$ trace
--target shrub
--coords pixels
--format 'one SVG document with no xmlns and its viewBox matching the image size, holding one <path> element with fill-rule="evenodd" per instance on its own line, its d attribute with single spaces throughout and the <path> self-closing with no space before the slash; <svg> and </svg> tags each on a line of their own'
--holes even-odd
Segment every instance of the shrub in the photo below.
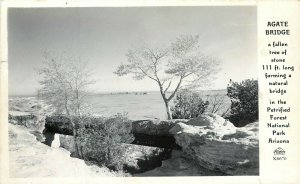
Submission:
<svg viewBox="0 0 300 184">
<path fill-rule="evenodd" d="M 119 114 L 108 118 L 100 117 L 85 117 L 78 119 L 75 128 L 77 136 L 78 137 L 74 140 L 78 143 L 81 154 L 86 161 L 91 161 L 95 162 L 99 165 L 103 165 L 115 170 L 122 170 L 124 161 L 122 159 L 122 148 L 120 145 L 123 143 L 131 143 L 133 140 L 133 136 L 131 132 L 131 122 L 127 118 Z"/>
<path fill-rule="evenodd" d="M 258 120 L 258 81 L 253 79 L 248 79 L 239 83 L 237 82 L 231 82 L 229 86 L 227 88 L 227 94 L 231 99 L 231 112 L 230 110 L 231 115 L 229 116 L 229 120 L 235 124 L 235 126 L 243 126 L 247 124 L 255 121 Z"/>
<path fill-rule="evenodd" d="M 205 110 L 208 106 L 209 103 L 207 101 L 203 101 L 199 93 L 194 92 L 190 90 L 185 89 L 180 91 L 176 94 L 176 98 L 174 100 L 174 105 L 171 109 L 172 113 L 172 118 L 175 119 L 186 119 L 195 118 L 201 115 Z"/>
</svg>

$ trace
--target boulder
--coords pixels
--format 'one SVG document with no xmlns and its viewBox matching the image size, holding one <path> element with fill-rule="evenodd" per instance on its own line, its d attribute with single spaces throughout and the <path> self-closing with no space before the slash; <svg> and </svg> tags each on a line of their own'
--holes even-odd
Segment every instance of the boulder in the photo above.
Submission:
<svg viewBox="0 0 300 184">
<path fill-rule="evenodd" d="M 123 144 L 121 145 L 123 152 L 122 150 L 123 154 L 121 155 L 123 162 L 123 169 L 132 174 L 137 173 L 141 173 L 146 171 L 151 170 L 162 165 L 162 160 L 166 159 L 170 157 L 171 150 L 163 148 L 145 146 L 128 144 Z"/>
<path fill-rule="evenodd" d="M 169 132 L 170 129 L 180 122 L 185 122 L 188 120 L 171 120 L 161 121 L 157 119 L 152 119 L 154 120 L 141 120 L 132 122 L 132 132 L 135 138 L 135 140 L 131 143 L 134 144 L 149 146 L 155 147 L 168 148 L 179 149 L 179 147 L 175 142 L 174 136 Z"/>
<path fill-rule="evenodd" d="M 161 121 L 158 119 L 155 119 L 151 120 L 140 120 L 132 122 L 132 132 L 135 133 L 150 135 L 163 135 L 172 136 L 169 132 L 170 129 L 178 123 L 181 122 L 185 122 L 188 120 L 180 120 L 182 119 L 175 120 L 171 120 Z"/>
<path fill-rule="evenodd" d="M 11 111 L 9 111 L 8 118 L 8 122 L 15 125 L 20 125 L 25 127 L 32 131 L 38 132 L 41 133 L 44 128 L 45 124 L 45 116 L 44 116 L 41 114 L 29 112 Z"/>
<path fill-rule="evenodd" d="M 200 117 L 191 120 L 185 123 L 177 123 L 170 131 L 174 136 L 178 145 L 181 146 L 186 157 L 191 158 L 200 166 L 212 170 L 222 172 L 229 175 L 258 175 L 259 170 L 258 127 L 258 123 L 254 123 L 242 128 L 237 128 L 233 126 L 233 124 L 219 116 L 214 114 L 205 114 Z"/>
<path fill-rule="evenodd" d="M 75 153 L 76 150 L 75 149 L 74 139 L 73 136 L 68 135 L 64 135 L 60 134 L 59 136 L 60 146 L 61 147 L 67 150 L 72 154 Z"/>
<path fill-rule="evenodd" d="M 34 125 L 38 119 L 38 117 L 30 113 L 24 112 L 14 111 L 10 111 L 9 113 L 8 120 L 9 118 L 9 123 L 16 125 L 20 125 L 24 126 L 28 128 Z"/>
</svg>

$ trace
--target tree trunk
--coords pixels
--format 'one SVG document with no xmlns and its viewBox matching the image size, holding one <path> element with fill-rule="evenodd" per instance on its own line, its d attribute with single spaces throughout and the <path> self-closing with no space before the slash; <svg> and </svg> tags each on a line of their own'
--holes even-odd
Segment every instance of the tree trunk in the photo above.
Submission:
<svg viewBox="0 0 300 184">
<path fill-rule="evenodd" d="M 77 139 L 77 134 L 74 121 L 73 117 L 69 116 L 69 117 L 71 121 L 71 123 L 73 127 L 73 136 L 75 151 L 75 157 L 82 159 L 83 158 L 82 149 L 80 149 L 80 147 L 79 143 Z"/>
<path fill-rule="evenodd" d="M 164 100 L 165 105 L 167 114 L 168 121 L 169 120 L 173 119 L 172 118 L 172 114 L 169 106 L 169 102 L 166 100 Z"/>
<path fill-rule="evenodd" d="M 67 116 L 70 116 L 70 113 L 68 109 L 68 96 L 66 92 L 65 91 L 65 95 L 63 96 L 65 96 L 64 103 L 65 109 Z"/>
<path fill-rule="evenodd" d="M 73 132 L 73 136 L 74 142 L 75 152 L 76 156 L 74 156 L 80 159 L 82 159 L 83 158 L 82 149 L 80 149 L 80 146 L 78 142 L 76 133 Z"/>
<path fill-rule="evenodd" d="M 171 120 L 172 118 L 172 114 L 169 106 L 169 102 L 165 95 L 165 92 L 164 94 L 162 86 L 159 82 L 160 92 L 165 104 L 167 115 L 168 120 Z"/>
</svg>

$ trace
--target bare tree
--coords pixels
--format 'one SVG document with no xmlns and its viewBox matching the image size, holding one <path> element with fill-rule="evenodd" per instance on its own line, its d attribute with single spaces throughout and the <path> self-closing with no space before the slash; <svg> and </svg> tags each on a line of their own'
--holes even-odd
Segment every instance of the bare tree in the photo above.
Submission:
<svg viewBox="0 0 300 184">
<path fill-rule="evenodd" d="M 146 45 L 139 48 L 130 49 L 127 54 L 127 64 L 121 64 L 115 72 L 115 74 L 121 76 L 129 74 L 133 74 L 133 79 L 140 80 L 147 77 L 154 81 L 158 86 L 166 108 L 168 119 L 172 119 L 169 103 L 173 98 L 179 89 L 183 87 L 198 87 L 209 81 L 210 77 L 217 73 L 219 62 L 212 57 L 204 55 L 200 52 L 199 40 L 199 36 L 180 36 L 168 46 L 163 48 L 152 48 Z"/>
<path fill-rule="evenodd" d="M 73 126 L 73 134 L 76 145 L 76 137 L 75 124 L 73 120 L 73 116 L 79 118 L 86 113 L 86 98 L 87 94 L 88 86 L 95 82 L 90 78 L 91 72 L 85 67 L 86 63 L 81 62 L 80 58 L 59 56 L 55 55 L 52 53 L 44 52 L 44 66 L 38 71 L 42 78 L 39 82 L 42 87 L 39 91 L 39 95 L 47 104 L 51 105 L 55 109 L 57 113 L 63 114 L 70 118 Z M 78 149 L 76 153 L 79 153 Z"/>
<path fill-rule="evenodd" d="M 230 109 L 230 105 L 227 104 L 225 100 L 226 99 L 226 95 L 219 94 L 216 94 L 212 95 L 207 95 L 207 97 L 206 99 L 209 103 L 209 108 L 206 110 L 211 113 L 216 113 L 222 116 L 223 117 L 225 117 L 228 113 Z"/>
<path fill-rule="evenodd" d="M 224 102 L 225 96 L 219 95 L 212 95 L 209 99 L 209 103 L 211 106 L 211 113 L 216 113 L 220 111 L 224 105 Z"/>
<path fill-rule="evenodd" d="M 85 109 L 87 92 L 89 86 L 95 82 L 90 77 L 92 72 L 86 68 L 86 63 L 81 62 L 79 58 L 69 57 L 57 56 L 51 53 L 45 52 L 44 55 L 44 66 L 38 71 L 42 78 L 39 82 L 42 87 L 39 91 L 39 96 L 43 98 L 47 102 L 55 108 L 57 112 L 70 116 L 79 116 L 83 114 Z"/>
</svg>

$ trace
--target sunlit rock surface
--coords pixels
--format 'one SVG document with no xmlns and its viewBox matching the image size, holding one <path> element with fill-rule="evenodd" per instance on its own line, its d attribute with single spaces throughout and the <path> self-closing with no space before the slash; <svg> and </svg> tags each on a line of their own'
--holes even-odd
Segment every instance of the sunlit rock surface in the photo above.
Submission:
<svg viewBox="0 0 300 184">
<path fill-rule="evenodd" d="M 35 136 L 29 133 L 23 127 L 16 125 L 9 124 L 9 169 L 10 177 L 24 178 L 31 177 L 87 177 L 110 176 L 117 176 L 121 173 L 110 172 L 107 168 L 102 168 L 95 166 L 87 166 L 84 161 L 76 158 L 71 158 L 69 152 L 64 149 L 60 148 L 52 148 L 41 143 L 36 140 Z"/>
<path fill-rule="evenodd" d="M 170 151 L 166 149 L 162 148 L 145 146 L 128 144 L 122 144 L 123 153 L 122 155 L 124 162 L 124 169 L 131 173 L 141 173 L 146 171 L 151 170 L 157 167 L 160 167 L 162 163 L 162 160 L 166 159 L 169 157 Z"/>
<path fill-rule="evenodd" d="M 174 135 L 177 144 L 181 146 L 186 157 L 191 158 L 199 165 L 208 169 L 222 172 L 229 175 L 258 175 L 259 170 L 258 127 L 258 123 L 253 123 L 241 128 L 234 127 L 230 122 L 215 114 L 207 114 L 198 118 L 192 119 L 185 123 L 178 123 L 169 131 Z"/>
<path fill-rule="evenodd" d="M 40 134 L 44 130 L 45 124 L 45 117 L 48 115 L 52 114 L 54 110 L 50 106 L 46 104 L 41 100 L 38 99 L 34 97 L 14 97 L 16 98 L 9 99 L 9 123 L 14 124 L 20 125 L 24 126 L 31 131 L 35 131 L 36 135 L 39 131 Z"/>
<path fill-rule="evenodd" d="M 144 145 L 149 146 L 165 148 L 179 149 L 179 147 L 175 142 L 174 136 L 169 132 L 170 129 L 180 122 L 185 122 L 188 120 L 168 120 L 162 121 L 158 119 L 155 119 L 151 120 L 141 120 L 132 122 L 132 132 L 135 138 L 135 139 L 132 144 Z"/>
<path fill-rule="evenodd" d="M 161 135 L 172 136 L 169 132 L 170 129 L 178 123 L 181 122 L 185 122 L 188 120 L 168 120 L 162 121 L 158 119 L 154 119 L 152 120 L 141 120 L 132 122 L 132 132 L 135 133 L 150 135 Z"/>
</svg>

